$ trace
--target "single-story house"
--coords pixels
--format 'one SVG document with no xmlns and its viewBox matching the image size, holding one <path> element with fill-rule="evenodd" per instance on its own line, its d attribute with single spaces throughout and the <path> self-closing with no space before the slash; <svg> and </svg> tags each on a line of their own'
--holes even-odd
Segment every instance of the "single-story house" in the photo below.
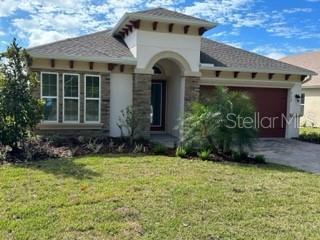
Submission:
<svg viewBox="0 0 320 240">
<path fill-rule="evenodd" d="M 308 78 L 302 83 L 302 96 L 301 100 L 302 114 L 300 122 L 302 126 L 309 126 L 320 127 L 320 66 L 320 51 L 313 51 L 315 52 L 310 52 L 286 57 L 282 58 L 281 61 L 298 66 L 310 69 L 318 74 Z"/>
<path fill-rule="evenodd" d="M 117 124 L 121 111 L 130 105 L 138 114 L 140 122 L 143 127 L 143 135 L 148 138 L 152 132 L 160 132 L 179 137 L 180 132 L 177 127 L 181 118 L 191 102 L 195 101 L 204 96 L 211 97 L 213 87 L 220 85 L 227 86 L 235 90 L 249 92 L 261 117 L 279 118 L 273 127 L 258 130 L 261 137 L 275 137 L 290 138 L 299 136 L 294 121 L 299 119 L 300 107 L 297 96 L 301 95 L 301 82 L 315 72 L 268 58 L 237 48 L 202 37 L 205 32 L 215 27 L 214 23 L 180 13 L 160 8 L 125 14 L 112 30 L 107 30 L 27 49 L 32 58 L 30 65 L 31 70 L 37 73 L 41 81 L 41 85 L 37 94 L 45 101 L 45 118 L 38 127 L 39 131 L 46 133 L 82 135 L 89 134 L 106 134 L 115 137 L 121 135 Z M 293 119 L 287 123 L 281 118 L 281 114 Z"/>
</svg>

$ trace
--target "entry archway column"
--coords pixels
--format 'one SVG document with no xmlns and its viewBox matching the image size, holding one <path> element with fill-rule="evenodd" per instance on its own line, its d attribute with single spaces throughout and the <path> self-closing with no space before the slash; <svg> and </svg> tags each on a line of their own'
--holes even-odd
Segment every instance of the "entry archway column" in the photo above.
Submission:
<svg viewBox="0 0 320 240">
<path fill-rule="evenodd" d="M 200 84 L 200 77 L 198 76 L 185 76 L 185 85 L 184 104 L 184 111 L 188 111 L 192 103 L 199 100 Z"/>
<path fill-rule="evenodd" d="M 151 90 L 152 74 L 140 73 L 134 73 L 133 76 L 133 109 L 137 115 L 137 117 L 139 121 L 140 130 L 140 134 L 142 138 L 149 139 L 150 137 L 150 133 L 151 121 L 150 117 L 151 105 Z"/>
</svg>

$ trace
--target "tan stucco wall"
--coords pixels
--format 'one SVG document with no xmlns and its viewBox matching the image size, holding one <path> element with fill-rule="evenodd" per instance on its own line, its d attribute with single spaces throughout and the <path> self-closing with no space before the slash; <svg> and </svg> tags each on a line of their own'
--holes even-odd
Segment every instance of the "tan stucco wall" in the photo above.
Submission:
<svg viewBox="0 0 320 240">
<path fill-rule="evenodd" d="M 306 88 L 303 88 L 302 91 L 305 95 L 305 97 L 304 116 L 302 117 L 300 122 L 302 126 L 304 125 L 311 126 L 314 124 L 315 127 L 320 127 L 320 88 L 314 88 L 310 89 Z"/>
</svg>

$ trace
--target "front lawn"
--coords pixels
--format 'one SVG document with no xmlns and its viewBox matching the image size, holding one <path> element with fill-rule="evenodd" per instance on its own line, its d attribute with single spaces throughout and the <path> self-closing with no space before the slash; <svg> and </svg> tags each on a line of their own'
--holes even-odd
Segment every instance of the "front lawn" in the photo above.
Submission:
<svg viewBox="0 0 320 240">
<path fill-rule="evenodd" d="M 0 166 L 0 239 L 151 239 L 317 239 L 320 235 L 320 177 L 293 169 L 274 165 L 255 166 L 232 163 L 219 163 L 184 160 L 175 158 L 152 156 L 110 156 L 79 157 L 73 160 L 52 160 L 15 166 L 11 165 Z"/>
</svg>

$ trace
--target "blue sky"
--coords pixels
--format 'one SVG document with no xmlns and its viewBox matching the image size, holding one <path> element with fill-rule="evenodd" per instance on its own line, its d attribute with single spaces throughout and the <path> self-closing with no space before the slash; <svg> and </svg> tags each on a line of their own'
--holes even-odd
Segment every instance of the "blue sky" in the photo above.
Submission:
<svg viewBox="0 0 320 240">
<path fill-rule="evenodd" d="M 26 47 L 33 46 L 97 31 L 112 27 L 125 12 L 135 11 L 159 6 L 178 11 L 216 22 L 220 25 L 206 33 L 206 37 L 277 59 L 287 55 L 316 50 L 320 50 L 320 0 L 198 0 L 194 1 L 188 0 L 59 0 L 0 0 L 0 51 L 4 50 L 13 37 L 17 38 L 20 44 Z"/>
</svg>

